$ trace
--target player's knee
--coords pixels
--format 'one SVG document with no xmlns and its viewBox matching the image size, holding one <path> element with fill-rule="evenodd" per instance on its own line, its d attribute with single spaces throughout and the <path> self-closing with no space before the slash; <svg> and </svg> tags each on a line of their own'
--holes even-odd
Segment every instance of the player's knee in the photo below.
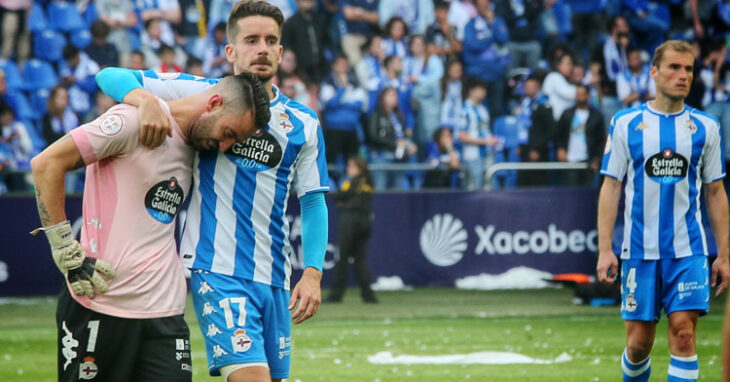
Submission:
<svg viewBox="0 0 730 382">
<path fill-rule="evenodd" d="M 674 329 L 670 329 L 670 335 L 674 346 L 672 347 L 680 353 L 679 355 L 687 353 L 690 354 L 694 353 L 695 333 L 691 328 L 684 327 Z"/>
<path fill-rule="evenodd" d="M 639 362 L 645 359 L 650 353 L 653 345 L 652 341 L 644 339 L 629 339 L 626 350 L 628 359 L 633 362 Z"/>
</svg>

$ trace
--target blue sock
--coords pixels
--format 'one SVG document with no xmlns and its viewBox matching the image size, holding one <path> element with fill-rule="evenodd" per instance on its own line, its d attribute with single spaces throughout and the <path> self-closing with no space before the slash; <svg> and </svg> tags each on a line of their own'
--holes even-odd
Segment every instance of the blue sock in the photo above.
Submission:
<svg viewBox="0 0 730 382">
<path fill-rule="evenodd" d="M 682 357 L 671 355 L 670 363 L 669 365 L 667 382 L 696 382 L 698 378 L 699 367 L 697 355 L 695 355 L 688 357 Z"/>
<path fill-rule="evenodd" d="M 651 360 L 649 356 L 644 360 L 640 362 L 636 363 L 631 362 L 627 357 L 625 350 L 622 356 L 623 382 L 647 382 L 649 378 L 651 371 Z"/>
</svg>

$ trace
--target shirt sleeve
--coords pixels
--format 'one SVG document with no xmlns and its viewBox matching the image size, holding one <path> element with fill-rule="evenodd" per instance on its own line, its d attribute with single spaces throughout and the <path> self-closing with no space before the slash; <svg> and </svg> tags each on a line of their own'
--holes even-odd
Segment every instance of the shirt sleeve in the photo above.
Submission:
<svg viewBox="0 0 730 382">
<path fill-rule="evenodd" d="M 122 155 L 132 152 L 139 144 L 139 127 L 136 116 L 136 108 L 128 105 L 117 105 L 93 121 L 74 129 L 70 133 L 86 165 L 88 165 L 106 158 Z"/>
<path fill-rule="evenodd" d="M 157 73 L 151 70 L 142 71 L 142 83 L 144 88 L 156 96 L 164 100 L 174 100 L 201 93 L 220 81 L 220 79 L 209 79 L 192 75 L 185 73 Z"/>
<path fill-rule="evenodd" d="M 719 125 L 715 119 L 709 119 L 706 121 L 700 121 L 705 125 L 707 138 L 706 139 L 705 149 L 702 154 L 702 163 L 704 163 L 701 173 L 703 183 L 707 184 L 725 177 L 725 162 L 722 148 L 723 146 Z"/>
<path fill-rule="evenodd" d="M 609 132 L 606 142 L 600 174 L 610 176 L 620 181 L 622 181 L 627 171 L 630 158 L 625 134 L 627 129 L 622 125 L 618 123 L 623 120 L 617 120 L 615 115 L 611 121 Z"/>
<path fill-rule="evenodd" d="M 298 197 L 315 192 L 329 191 L 329 180 L 326 161 L 324 141 L 321 127 L 318 119 L 312 118 L 305 130 L 307 134 L 306 140 L 297 160 L 293 185 Z"/>
</svg>

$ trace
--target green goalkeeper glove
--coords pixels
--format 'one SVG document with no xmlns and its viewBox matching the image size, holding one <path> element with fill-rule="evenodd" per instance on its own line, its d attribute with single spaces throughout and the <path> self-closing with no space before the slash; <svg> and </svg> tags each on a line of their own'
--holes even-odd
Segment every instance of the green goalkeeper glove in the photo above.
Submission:
<svg viewBox="0 0 730 382">
<path fill-rule="evenodd" d="M 73 293 L 79 296 L 86 296 L 94 298 L 94 287 L 101 293 L 107 292 L 108 284 L 102 275 L 109 279 L 114 277 L 114 270 L 109 263 L 95 258 L 87 258 L 84 250 L 80 243 L 73 238 L 71 223 L 67 220 L 48 227 L 42 227 L 30 233 L 34 235 L 40 230 L 44 231 L 51 247 L 53 259 L 61 273 L 68 279 Z"/>
</svg>

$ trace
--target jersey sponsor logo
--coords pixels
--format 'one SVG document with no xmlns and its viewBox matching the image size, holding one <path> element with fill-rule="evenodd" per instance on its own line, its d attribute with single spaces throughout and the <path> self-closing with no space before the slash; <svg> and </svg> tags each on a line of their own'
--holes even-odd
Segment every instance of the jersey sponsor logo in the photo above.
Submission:
<svg viewBox="0 0 730 382">
<path fill-rule="evenodd" d="M 437 214 L 425 223 L 421 230 L 419 239 L 421 250 L 424 255 L 429 261 L 435 265 L 443 267 L 450 266 L 455 264 L 462 259 L 464 252 L 467 248 L 467 244 L 468 234 L 462 222 L 450 214 Z"/>
<path fill-rule="evenodd" d="M 176 353 L 175 357 L 177 361 L 180 361 L 184 359 L 190 359 L 190 357 L 191 357 L 189 352 L 181 351 L 183 352 L 176 352 Z"/>
<path fill-rule="evenodd" d="M 117 115 L 107 115 L 102 121 L 99 125 L 100 131 L 105 135 L 110 136 L 114 136 L 120 133 L 124 126 L 124 119 Z"/>
<path fill-rule="evenodd" d="M 291 345 L 291 337 L 287 337 L 281 336 L 283 337 L 279 337 L 279 349 L 285 349 L 290 347 Z"/>
<path fill-rule="evenodd" d="M 252 341 L 248 335 L 247 337 L 246 331 L 242 329 L 239 329 L 234 332 L 234 336 L 231 337 L 232 344 L 234 353 L 243 352 L 248 351 L 251 347 Z"/>
<path fill-rule="evenodd" d="M 72 332 L 67 328 L 65 321 L 62 321 L 62 329 L 65 334 L 63 338 L 62 336 L 61 343 L 62 347 L 61 352 L 65 360 L 64 367 L 63 365 L 64 371 L 69 366 L 76 357 L 77 353 L 73 348 L 78 347 L 79 343 L 73 336 Z"/>
<path fill-rule="evenodd" d="M 176 339 L 176 350 L 179 351 L 190 350 L 190 346 L 189 341 L 188 339 Z"/>
<path fill-rule="evenodd" d="M 174 219 L 184 199 L 184 193 L 175 177 L 171 177 L 169 180 L 163 181 L 156 184 L 148 191 L 145 197 L 145 205 L 148 212 L 154 219 L 162 223 L 167 224 L 171 223 Z"/>
<path fill-rule="evenodd" d="M 93 357 L 85 357 L 83 363 L 79 365 L 79 379 L 86 380 L 90 380 L 95 378 L 98 373 L 98 368 Z"/>
<path fill-rule="evenodd" d="M 225 355 L 229 354 L 219 345 L 215 345 L 213 348 L 213 358 L 219 358 L 224 355 Z"/>
<path fill-rule="evenodd" d="M 216 325 L 211 323 L 211 324 L 208 325 L 208 329 L 206 335 L 206 336 L 210 338 L 222 333 L 222 332 Z"/>
<path fill-rule="evenodd" d="M 628 294 L 630 295 L 627 295 L 625 304 L 624 309 L 628 312 L 633 312 L 637 309 L 638 305 L 635 299 L 633 294 Z"/>
<path fill-rule="evenodd" d="M 236 143 L 225 153 L 229 158 L 239 166 L 257 171 L 264 171 L 278 166 L 281 161 L 283 155 L 283 151 L 279 143 L 273 135 L 268 132 L 263 130 L 259 130 L 245 141 Z"/>
<path fill-rule="evenodd" d="M 686 177 L 689 165 L 688 160 L 681 155 L 667 148 L 661 152 L 649 157 L 645 163 L 645 171 L 648 177 L 654 181 L 661 184 L 674 184 L 680 181 Z"/>
</svg>

